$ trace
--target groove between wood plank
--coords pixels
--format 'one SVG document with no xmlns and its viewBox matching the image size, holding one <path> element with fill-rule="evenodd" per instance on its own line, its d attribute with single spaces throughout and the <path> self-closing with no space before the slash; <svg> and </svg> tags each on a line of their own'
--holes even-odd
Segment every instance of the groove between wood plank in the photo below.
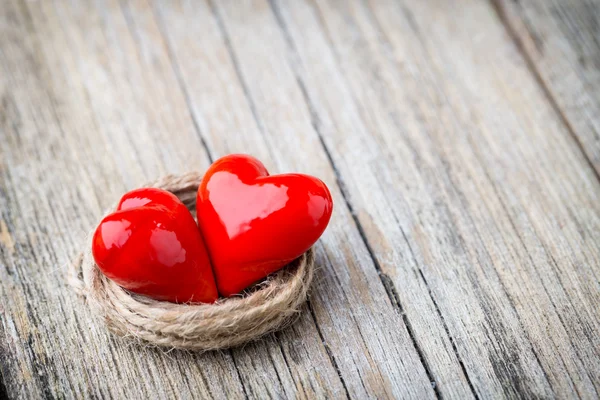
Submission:
<svg viewBox="0 0 600 400">
<path fill-rule="evenodd" d="M 544 370 L 544 372 L 545 372 L 545 371 Z"/>
<path fill-rule="evenodd" d="M 325 144 L 319 131 L 316 121 L 313 119 L 311 122 L 314 129 L 319 138 L 322 148 L 327 156 L 330 165 L 334 172 L 344 200 L 348 208 L 358 230 L 359 234 L 369 253 L 371 259 L 379 274 L 382 273 L 377 260 L 374 256 L 360 224 L 356 218 L 352 207 L 343 189 L 343 183 L 332 159 L 328 149 Z M 244 81 L 240 66 L 224 26 L 222 20 L 214 6 L 213 0 L 209 0 L 214 15 L 217 20 L 225 41 L 226 45 L 245 95 L 249 103 L 255 120 L 263 133 L 264 133 L 256 108 L 247 85 Z M 402 313 L 402 309 L 400 303 L 395 303 L 388 290 L 389 290 L 382 278 L 382 283 L 387 293 L 391 304 L 399 308 L 409 333 L 411 340 L 427 373 L 429 379 L 433 384 L 433 388 L 438 398 L 440 397 L 438 389 L 436 387 L 428 365 L 424 359 L 421 351 L 414 339 L 414 334 L 406 316 Z M 315 321 L 315 325 L 329 357 L 339 376 L 348 397 L 350 397 L 347 387 L 334 356 L 326 342 L 319 328 L 314 315 L 314 312 L 311 307 L 311 313 Z M 303 94 L 306 105 L 313 118 L 314 112 L 307 96 L 306 91 L 301 80 L 296 76 L 298 84 Z"/>
<path fill-rule="evenodd" d="M 248 89 L 246 85 L 241 77 L 241 73 L 237 59 L 226 34 L 224 30 L 223 24 L 218 14 L 214 9 L 214 4 L 210 3 L 213 14 L 217 21 L 221 31 L 224 36 L 224 40 L 230 56 L 233 61 L 241 85 L 244 89 L 245 95 L 249 102 L 252 112 L 254 119 L 263 132 L 260 119 L 258 118 L 256 108 L 251 99 Z M 176 63 L 175 58 L 172 54 L 172 49 L 171 52 L 171 57 L 172 61 Z M 332 362 L 339 371 L 339 367 L 335 364 L 335 360 L 331 359 Z M 345 390 L 348 391 L 342 378 L 341 378 Z M 329 358 L 333 357 L 330 351 L 328 351 Z M 315 325 L 317 329 L 320 332 L 319 328 L 315 320 Z M 163 29 L 163 35 L 166 36 L 166 35 Z M 177 67 L 178 71 L 181 68 Z"/>
<path fill-rule="evenodd" d="M 450 340 L 452 344 L 452 347 L 455 352 L 470 387 L 475 397 L 478 397 L 462 360 L 456 348 L 453 337 L 448 331 L 447 325 L 428 284 L 426 284 L 432 300 L 438 313 Z M 519 237 L 518 231 L 505 205 L 485 167 L 484 164 L 479 156 L 477 156 L 478 161 L 488 180 L 491 184 L 498 199 L 508 217 L 512 227 Z M 403 9 L 408 21 L 410 21 L 412 28 L 420 38 L 420 33 L 413 16 L 404 7 Z M 541 368 L 548 384 L 551 384 L 544 369 L 543 369 L 536 352 L 528 336 L 527 337 L 530 348 L 536 359 L 539 367 Z M 509 293 L 506 289 L 503 284 L 501 284 L 503 290 L 506 295 L 513 310 L 517 313 L 517 309 L 514 305 Z M 426 280 L 421 269 L 418 270 L 422 278 L 426 283 Z M 380 31 L 384 37 L 383 28 L 382 29 L 376 21 L 375 25 L 379 27 Z M 421 37 L 420 39 L 423 47 L 425 48 L 425 44 Z M 524 248 L 526 247 L 521 238 L 521 244 Z M 404 232 L 404 230 L 402 233 L 409 244 Z M 522 326 L 518 313 L 517 317 Z M 533 261 L 530 256 L 530 258 L 533 265 Z M 448 98 L 446 101 L 450 102 Z M 389 44 L 389 39 L 387 39 Z"/>
<path fill-rule="evenodd" d="M 423 352 L 415 338 L 413 329 L 411 324 L 403 310 L 402 305 L 392 284 L 390 284 L 389 278 L 382 270 L 371 246 L 366 236 L 363 228 L 355 213 L 354 208 L 350 202 L 344 182 L 336 166 L 329 149 L 325 143 L 318 122 L 318 118 L 314 110 L 314 106 L 311 102 L 304 83 L 293 67 L 292 67 L 306 106 L 311 117 L 311 124 L 318 137 L 323 150 L 335 175 L 337 183 L 345 203 L 349 210 L 355 225 L 374 265 L 391 304 L 398 309 L 407 328 L 412 343 L 432 385 L 437 398 L 441 397 L 440 393 L 427 360 L 423 357 Z M 285 27 L 285 25 L 279 11 L 273 0 L 268 0 L 270 6 L 289 47 L 298 56 L 297 51 L 291 38 Z"/>
<path fill-rule="evenodd" d="M 305 85 L 295 69 L 296 68 L 292 68 L 295 72 L 298 83 L 310 113 L 313 127 L 319 136 L 320 141 L 334 170 L 339 187 L 341 188 L 344 199 L 351 212 L 354 222 L 358 229 L 362 238 L 377 269 L 381 281 L 392 304 L 397 307 L 408 329 L 410 337 L 422 363 L 432 384 L 437 397 L 441 397 L 438 386 L 431 371 L 431 368 L 425 358 L 422 350 L 416 340 L 414 331 L 410 322 L 403 308 L 398 295 L 390 279 L 382 270 L 360 222 L 348 197 L 346 186 L 338 170 L 320 131 L 317 117 L 314 110 L 315 108 L 311 102 L 307 91 Z M 468 376 L 467 372 L 457 351 L 452 338 L 441 315 L 422 272 L 419 267 L 419 272 L 423 281 L 428 288 L 429 295 L 434 303 L 438 314 L 445 328 L 446 333 L 451 341 L 454 352 L 459 361 L 462 371 L 466 378 L 471 391 L 474 397 L 477 398 L 477 394 Z M 269 0 L 272 9 L 289 46 L 298 58 L 299 56 L 292 39 L 284 23 L 278 7 L 275 5 L 273 0 Z M 404 238 L 410 249 L 410 244 L 405 236 Z"/>
<path fill-rule="evenodd" d="M 329 149 L 326 145 L 324 141 L 317 122 L 317 118 L 314 111 L 314 107 L 311 103 L 304 85 L 300 77 L 296 75 L 297 80 L 305 102 L 311 116 L 311 121 L 313 128 L 317 134 L 322 147 L 334 172 L 344 200 L 349 210 L 355 225 L 374 265 L 391 304 L 398 309 L 406 326 L 411 341 L 427 374 L 437 398 L 441 397 L 440 393 L 432 373 L 430 365 L 424 357 L 423 352 L 415 338 L 415 334 L 408 318 L 404 312 L 402 305 L 394 288 L 386 274 L 382 271 L 381 267 L 365 234 L 364 229 L 357 217 L 353 207 L 349 200 L 343 180 L 334 162 Z M 289 40 L 289 35 L 284 36 Z M 280 16 L 278 18 L 281 27 Z M 272 0 L 269 1 L 272 7 Z"/>
<path fill-rule="evenodd" d="M 580 137 L 576 132 L 571 122 L 563 110 L 558 103 L 556 98 L 543 78 L 539 70 L 528 51 L 526 51 L 521 38 L 516 31 L 506 12 L 504 2 L 507 0 L 488 0 L 496 12 L 499 20 L 501 21 L 507 32 L 515 44 L 526 63 L 529 70 L 550 104 L 560 119 L 565 128 L 569 133 L 581 152 L 582 158 L 584 158 L 595 175 L 596 179 L 600 182 L 600 172 L 594 164 L 589 155 Z"/>
<path fill-rule="evenodd" d="M 318 325 L 316 317 L 313 308 L 308 300 L 307 305 L 310 312 L 312 318 L 314 322 L 321 341 L 325 349 L 330 360 L 338 375 L 344 389 L 347 400 L 351 398 L 346 384 L 343 377 L 333 355 Z"/>
</svg>

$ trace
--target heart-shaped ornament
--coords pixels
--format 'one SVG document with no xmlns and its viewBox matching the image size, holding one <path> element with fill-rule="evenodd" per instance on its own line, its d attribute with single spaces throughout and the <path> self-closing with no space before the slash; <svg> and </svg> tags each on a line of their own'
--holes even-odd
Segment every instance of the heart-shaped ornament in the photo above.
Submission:
<svg viewBox="0 0 600 400">
<path fill-rule="evenodd" d="M 152 188 L 144 188 L 131 191 L 123 196 L 115 212 L 105 217 L 97 228 L 93 237 L 92 252 L 97 265 L 106 276 L 121 286 L 133 292 L 149 296 L 155 299 L 181 303 L 192 302 L 210 303 L 216 301 L 218 295 L 208 255 L 203 240 L 192 215 L 183 203 L 173 194 L 164 190 Z"/>
<path fill-rule="evenodd" d="M 197 194 L 197 215 L 200 228 L 209 252 L 219 292 L 222 296 L 230 296 L 239 293 L 244 289 L 294 260 L 308 250 L 323 233 L 331 217 L 333 202 L 328 189 L 322 181 L 311 176 L 300 174 L 286 174 L 271 176 L 260 161 L 251 156 L 235 154 L 226 156 L 213 163 L 204 176 Z"/>
</svg>

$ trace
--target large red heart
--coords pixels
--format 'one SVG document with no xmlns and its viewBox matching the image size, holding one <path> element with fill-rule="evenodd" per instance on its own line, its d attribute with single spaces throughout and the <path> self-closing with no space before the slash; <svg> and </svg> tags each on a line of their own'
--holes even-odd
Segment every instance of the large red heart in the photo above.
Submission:
<svg viewBox="0 0 600 400">
<path fill-rule="evenodd" d="M 172 193 L 160 189 L 144 188 L 131 191 L 123 196 L 115 212 L 104 218 L 95 232 L 93 239 L 92 252 L 97 265 L 106 276 L 128 290 L 149 296 L 155 299 L 182 303 L 187 302 L 214 302 L 218 296 L 208 255 L 199 230 L 191 214 L 184 204 Z"/>
<path fill-rule="evenodd" d="M 245 155 L 228 155 L 214 162 L 204 176 L 197 194 L 197 211 L 198 221 L 210 255 L 219 293 L 224 296 L 236 294 L 271 273 L 281 268 L 307 251 L 318 239 L 324 231 L 330 219 L 333 205 L 330 193 L 325 184 L 317 178 L 300 174 L 290 174 L 270 176 L 262 163 L 253 157 Z"/>
</svg>

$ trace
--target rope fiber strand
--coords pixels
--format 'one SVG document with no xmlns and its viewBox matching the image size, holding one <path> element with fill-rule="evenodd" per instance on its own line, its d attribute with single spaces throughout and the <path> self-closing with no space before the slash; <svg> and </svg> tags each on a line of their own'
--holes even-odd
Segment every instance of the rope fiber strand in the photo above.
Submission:
<svg viewBox="0 0 600 400">
<path fill-rule="evenodd" d="M 74 262 L 69 281 L 75 290 L 86 299 L 93 313 L 101 317 L 109 329 L 118 335 L 156 346 L 203 351 L 229 348 L 249 342 L 271 332 L 281 329 L 294 321 L 307 297 L 314 272 L 314 250 L 310 249 L 297 259 L 250 289 L 244 295 L 221 299 L 212 304 L 181 304 L 159 301 L 127 291 L 106 277 L 99 269 L 93 260 L 90 235 L 87 251 L 78 255 Z M 174 194 L 192 211 L 195 207 L 196 193 L 202 176 L 194 171 L 180 176 L 169 175 L 145 186 L 164 189 Z"/>
</svg>

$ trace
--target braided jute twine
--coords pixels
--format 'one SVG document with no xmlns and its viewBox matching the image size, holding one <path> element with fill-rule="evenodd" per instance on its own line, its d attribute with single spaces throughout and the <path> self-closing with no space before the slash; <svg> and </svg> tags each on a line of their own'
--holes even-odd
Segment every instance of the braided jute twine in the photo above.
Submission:
<svg viewBox="0 0 600 400">
<path fill-rule="evenodd" d="M 314 272 L 314 253 L 312 249 L 279 271 L 271 275 L 241 296 L 220 299 L 214 304 L 178 304 L 155 300 L 126 291 L 102 274 L 91 256 L 91 234 L 86 252 L 80 253 L 74 262 L 69 281 L 76 291 L 86 299 L 92 311 L 103 319 L 110 330 L 120 336 L 132 338 L 148 345 L 204 351 L 228 348 L 240 345 L 282 328 L 292 322 L 298 314 L 301 306 L 306 300 Z M 194 171 L 180 176 L 169 175 L 145 186 L 164 189 L 173 193 L 191 210 L 195 207 L 196 193 L 202 176 Z"/>
</svg>

